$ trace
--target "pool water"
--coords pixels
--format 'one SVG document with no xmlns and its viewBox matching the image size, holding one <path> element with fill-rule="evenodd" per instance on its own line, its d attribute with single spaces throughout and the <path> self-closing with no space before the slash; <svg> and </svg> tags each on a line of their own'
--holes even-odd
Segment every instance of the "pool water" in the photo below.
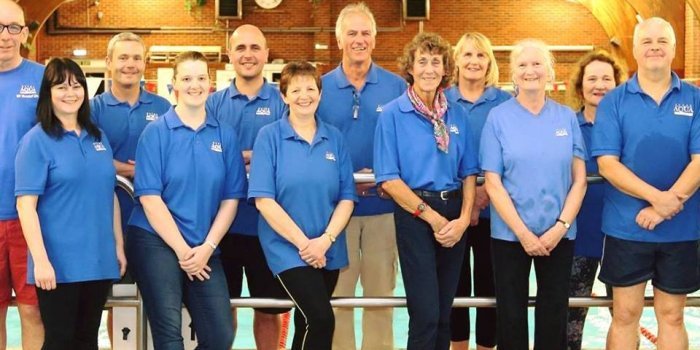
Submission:
<svg viewBox="0 0 700 350">
<path fill-rule="evenodd" d="M 605 349 L 605 338 L 611 318 L 607 308 L 590 308 L 584 330 L 583 349 Z M 252 333 L 252 309 L 243 308 L 238 311 L 238 329 L 234 343 L 234 349 L 256 349 Z M 690 341 L 690 349 L 700 349 L 700 307 L 686 308 L 685 319 Z M 394 312 L 394 328 L 395 346 L 399 348 L 405 347 L 407 337 L 408 317 L 406 308 L 396 308 Z M 8 343 L 8 348 L 21 348 L 21 335 L 20 324 L 16 308 L 9 308 L 7 321 Z M 652 307 L 648 307 L 644 309 L 640 324 L 653 334 L 657 334 L 657 326 Z M 108 338 L 103 315 L 103 324 L 100 330 L 100 348 L 108 349 L 110 345 Z M 355 328 L 358 334 L 361 330 L 361 309 L 355 309 Z M 597 295 L 605 295 L 605 287 L 597 280 L 593 292 Z M 655 349 L 654 345 L 645 337 L 641 337 L 641 349 Z M 396 291 L 396 296 L 404 296 L 403 284 L 399 274 Z M 534 272 L 530 277 L 530 295 L 536 295 L 536 286 Z M 532 308 L 529 309 L 531 340 L 533 337 L 534 312 Z M 293 333 L 293 327 L 291 325 L 287 345 L 291 346 L 291 337 Z M 652 287 L 648 283 L 646 295 L 653 295 Z M 476 319 L 473 307 L 470 311 L 472 320 Z M 470 348 L 475 348 L 473 335 Z M 358 286 L 357 295 L 361 295 L 361 287 Z M 700 296 L 700 292 L 695 292 L 693 296 Z M 472 323 L 472 335 L 474 326 Z"/>
</svg>

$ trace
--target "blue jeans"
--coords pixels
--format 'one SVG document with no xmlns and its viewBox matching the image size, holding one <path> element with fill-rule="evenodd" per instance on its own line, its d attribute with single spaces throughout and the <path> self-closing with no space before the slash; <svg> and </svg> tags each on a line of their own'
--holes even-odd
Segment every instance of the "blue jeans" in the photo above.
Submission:
<svg viewBox="0 0 700 350">
<path fill-rule="evenodd" d="M 182 313 L 181 308 L 183 301 L 191 317 L 198 344 L 197 349 L 225 350 L 230 349 L 233 342 L 232 314 L 226 280 L 219 257 L 215 255 L 211 257 L 208 264 L 211 269 L 209 280 L 202 281 L 196 280 L 190 281 L 184 271 L 180 268 L 176 254 L 159 236 L 136 227 L 129 226 L 126 241 L 126 253 L 132 272 L 142 296 L 146 313 L 151 326 L 155 350 L 184 350 L 181 332 Z"/>
<path fill-rule="evenodd" d="M 459 242 L 451 248 L 444 248 L 435 239 L 430 225 L 397 206 L 395 211 L 396 237 L 399 258 L 406 295 L 409 318 L 409 329 L 407 350 L 448 350 L 450 346 L 450 321 L 451 309 L 457 289 L 465 247 L 466 233 Z M 424 198 L 425 203 L 449 220 L 453 220 L 459 216 L 462 204 L 461 198 L 444 200 L 433 198 Z"/>
</svg>

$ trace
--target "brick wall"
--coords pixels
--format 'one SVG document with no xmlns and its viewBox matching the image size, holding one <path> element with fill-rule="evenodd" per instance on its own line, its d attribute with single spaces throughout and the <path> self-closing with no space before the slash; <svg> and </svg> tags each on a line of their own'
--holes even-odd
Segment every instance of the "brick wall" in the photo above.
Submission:
<svg viewBox="0 0 700 350">
<path fill-rule="evenodd" d="M 687 3 L 686 6 L 686 33 L 685 43 L 686 47 L 685 58 L 685 78 L 696 79 L 700 86 L 700 21 L 697 15 Z"/>
<path fill-rule="evenodd" d="M 334 68 L 341 57 L 332 32 L 337 14 L 349 1 L 325 0 L 315 5 L 307 0 L 285 0 L 275 10 L 262 10 L 255 5 L 253 0 L 243 0 L 243 20 L 217 21 L 214 17 L 214 0 L 208 0 L 204 6 L 189 12 L 184 8 L 184 0 L 101 0 L 98 6 L 90 5 L 93 1 L 80 0 L 61 5 L 57 22 L 63 26 L 101 28 L 119 27 L 134 28 L 186 27 L 208 29 L 205 33 L 163 33 L 141 34 L 147 45 L 220 45 L 225 48 L 226 38 L 230 30 L 243 23 L 251 23 L 265 29 L 271 51 L 271 59 L 280 58 L 287 60 L 305 59 L 319 61 L 324 71 Z M 423 22 L 423 30 L 438 32 L 454 44 L 464 31 L 479 31 L 490 37 L 495 45 L 510 45 L 520 39 L 528 37 L 540 38 L 553 45 L 592 45 L 609 49 L 609 41 L 602 27 L 584 6 L 561 0 L 500 0 L 476 1 L 431 0 L 430 20 Z M 401 0 L 366 0 L 376 17 L 380 31 L 374 56 L 376 62 L 389 69 L 396 70 L 396 59 L 402 52 L 403 47 L 419 30 L 419 22 L 401 20 Z M 71 34 L 49 35 L 42 29 L 37 40 L 37 58 L 42 61 L 53 56 L 68 56 L 77 47 L 87 48 L 90 58 L 104 57 L 107 42 L 113 34 Z M 555 53 L 557 61 L 557 80 L 567 80 L 572 64 L 581 53 Z M 497 59 L 500 63 L 503 81 L 509 81 L 507 53 L 497 53 Z M 314 50 L 314 43 L 328 44 L 329 50 Z M 146 78 L 154 78 L 156 65 L 150 65 Z M 104 13 L 102 20 L 97 21 L 98 10 Z"/>
</svg>

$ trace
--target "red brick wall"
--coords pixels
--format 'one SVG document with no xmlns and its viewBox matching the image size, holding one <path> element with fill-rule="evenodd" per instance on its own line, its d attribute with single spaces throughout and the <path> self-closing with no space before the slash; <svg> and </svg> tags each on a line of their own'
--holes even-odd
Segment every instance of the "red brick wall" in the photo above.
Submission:
<svg viewBox="0 0 700 350">
<path fill-rule="evenodd" d="M 133 28 L 186 27 L 214 28 L 211 32 L 200 33 L 158 33 L 142 35 L 147 45 L 220 45 L 225 48 L 228 27 L 232 29 L 243 23 L 251 23 L 265 29 L 271 51 L 271 59 L 280 58 L 287 60 L 306 59 L 325 63 L 324 71 L 336 66 L 340 58 L 333 31 L 337 14 L 349 1 L 333 0 L 322 0 L 316 6 L 307 0 L 285 0 L 275 10 L 262 10 L 255 5 L 253 0 L 243 0 L 243 20 L 217 21 L 214 17 L 214 0 L 208 0 L 203 7 L 187 12 L 183 0 L 101 0 L 99 6 L 89 6 L 87 0 L 81 0 L 60 6 L 58 21 L 61 26 L 101 28 L 116 27 Z M 540 38 L 553 45 L 590 45 L 607 48 L 609 44 L 607 36 L 598 22 L 582 5 L 560 0 L 505 0 L 473 1 L 431 0 L 430 20 L 424 21 L 423 30 L 438 32 L 454 44 L 464 31 L 479 31 L 489 36 L 495 45 L 510 45 L 520 39 L 528 37 Z M 396 59 L 402 52 L 403 46 L 420 30 L 418 21 L 403 21 L 401 17 L 401 0 L 365 0 L 375 14 L 380 31 L 374 56 L 375 61 L 388 69 L 396 70 Z M 40 61 L 53 56 L 68 56 L 77 47 L 87 48 L 90 58 L 104 57 L 107 42 L 113 34 L 71 34 L 49 35 L 42 29 L 37 42 L 37 57 Z M 557 60 L 557 81 L 566 80 L 572 65 L 581 53 L 555 53 Z M 498 53 L 497 58 L 500 63 L 503 81 L 509 81 L 507 53 Z M 315 43 L 329 44 L 329 51 L 313 49 Z M 309 28 L 309 32 L 290 32 L 290 28 Z M 151 65 L 146 78 L 153 78 L 155 65 Z M 105 13 L 102 21 L 97 20 L 97 11 Z"/>
<path fill-rule="evenodd" d="M 695 13 L 690 6 L 686 4 L 686 33 L 685 43 L 686 47 L 685 58 L 685 78 L 696 79 L 700 86 L 700 21 L 698 18 L 698 14 Z"/>
</svg>

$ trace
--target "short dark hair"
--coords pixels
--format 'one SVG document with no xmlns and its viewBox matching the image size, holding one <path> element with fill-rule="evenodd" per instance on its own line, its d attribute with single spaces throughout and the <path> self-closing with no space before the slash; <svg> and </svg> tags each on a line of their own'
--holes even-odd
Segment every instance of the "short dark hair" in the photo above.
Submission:
<svg viewBox="0 0 700 350">
<path fill-rule="evenodd" d="M 399 59 L 399 67 L 400 73 L 411 86 L 414 82 L 414 78 L 409 72 L 413 65 L 415 60 L 415 55 L 418 51 L 426 53 L 442 55 L 444 70 L 444 76 L 439 86 L 443 88 L 448 86 L 452 80 L 455 65 L 451 46 L 449 42 L 436 33 L 425 32 L 417 34 L 405 47 L 403 55 Z"/>
<path fill-rule="evenodd" d="M 84 94 L 84 99 L 78 111 L 77 121 L 79 126 L 98 140 L 101 140 L 101 133 L 99 129 L 91 120 L 90 113 L 89 98 L 86 79 L 82 70 L 77 63 L 68 58 L 52 58 L 46 66 L 42 80 L 36 112 L 38 122 L 47 134 L 57 139 L 61 138 L 63 134 L 63 128 L 61 122 L 54 113 L 51 92 L 52 87 L 63 83 L 67 81 L 72 82 L 76 82 L 83 88 Z"/>
<path fill-rule="evenodd" d="M 322 86 L 320 76 L 316 68 L 310 63 L 306 61 L 293 61 L 286 64 L 281 73 L 279 84 L 280 92 L 284 95 L 286 95 L 287 90 L 292 78 L 300 76 L 309 76 L 313 78 L 320 92 Z"/>
</svg>

